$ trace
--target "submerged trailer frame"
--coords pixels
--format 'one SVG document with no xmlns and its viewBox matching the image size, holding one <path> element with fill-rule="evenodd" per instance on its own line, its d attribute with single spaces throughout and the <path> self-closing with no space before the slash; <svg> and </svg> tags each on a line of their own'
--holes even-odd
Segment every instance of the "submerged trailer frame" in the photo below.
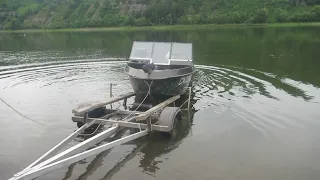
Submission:
<svg viewBox="0 0 320 180">
<path fill-rule="evenodd" d="M 71 120 L 74 122 L 82 123 L 83 125 L 31 164 L 8 180 L 30 180 L 41 176 L 66 166 L 70 165 L 88 157 L 95 155 L 112 148 L 147 135 L 153 131 L 159 131 L 169 133 L 171 133 L 175 127 L 175 120 L 180 112 L 180 107 L 167 107 L 181 97 L 180 95 L 174 96 L 158 104 L 144 112 L 124 110 L 116 110 L 112 109 L 112 102 L 113 103 L 123 100 L 123 106 L 126 107 L 127 99 L 137 94 L 131 92 L 126 94 L 103 101 L 92 103 L 83 104 L 73 110 L 74 115 Z M 96 134 L 80 143 L 73 146 L 61 152 L 58 152 L 75 138 L 83 133 L 88 128 L 97 124 L 110 125 L 111 127 Z M 92 147 L 98 143 L 115 134 L 119 131 L 121 127 L 138 129 L 139 131 L 135 133 L 93 148 Z M 111 113 L 99 118 L 94 118 L 88 117 L 88 112 L 99 108 L 103 108 Z M 120 115 L 127 115 L 126 117 L 118 121 L 109 119 Z M 184 104 L 188 102 L 188 108 L 190 105 L 190 97 L 191 89 L 189 89 L 189 99 Z M 105 105 L 110 105 L 111 109 L 107 109 Z M 151 121 L 156 119 L 155 124 Z"/>
</svg>

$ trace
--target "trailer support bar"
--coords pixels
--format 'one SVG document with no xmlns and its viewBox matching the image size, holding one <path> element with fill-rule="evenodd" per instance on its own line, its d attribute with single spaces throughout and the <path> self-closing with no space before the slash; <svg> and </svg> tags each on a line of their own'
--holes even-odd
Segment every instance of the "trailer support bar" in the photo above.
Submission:
<svg viewBox="0 0 320 180">
<path fill-rule="evenodd" d="M 72 112 L 78 114 L 82 114 L 88 112 L 97 108 L 99 108 L 109 104 L 111 104 L 118 101 L 134 96 L 135 94 L 134 92 L 130 92 L 119 96 L 120 97 L 115 97 L 108 100 L 96 102 L 91 103 L 87 104 L 80 105 L 80 106 L 72 110 Z"/>
<path fill-rule="evenodd" d="M 51 156 L 60 150 L 67 144 L 80 134 L 84 132 L 85 129 L 89 127 L 95 123 L 95 121 L 91 121 L 91 122 L 85 124 L 80 128 L 74 132 L 50 150 L 35 161 L 23 170 L 15 175 L 15 176 L 19 176 L 24 173 L 28 171 L 33 167 L 39 163 L 46 158 L 50 157 Z"/>
<path fill-rule="evenodd" d="M 117 125 L 115 126 L 110 128 L 88 139 L 74 146 L 47 160 L 43 162 L 32 168 L 33 169 L 37 169 L 47 165 L 47 164 L 55 162 L 70 156 L 81 152 L 84 150 L 89 148 L 98 143 L 102 141 L 108 137 L 115 133 L 115 131 L 120 127 Z"/>
<path fill-rule="evenodd" d="M 109 120 L 97 118 L 88 118 L 88 121 L 95 121 L 96 123 L 100 123 L 100 122 L 104 124 L 110 125 L 115 124 L 117 124 L 122 127 L 142 129 L 148 129 L 148 125 L 146 124 L 132 122 L 122 121 Z M 151 129 L 157 131 L 167 132 L 171 130 L 170 129 L 168 126 L 164 126 L 151 124 Z M 83 117 L 75 116 L 73 117 L 74 121 L 79 121 L 83 119 Z"/>
<path fill-rule="evenodd" d="M 178 95 L 173 97 L 172 97 L 153 107 L 145 112 L 143 112 L 137 116 L 135 117 L 136 121 L 141 121 L 145 120 L 154 113 L 167 106 L 173 102 L 180 98 L 180 95 Z"/>
<path fill-rule="evenodd" d="M 18 177 L 14 177 L 9 180 L 22 180 L 20 179 L 26 180 L 30 180 L 46 174 L 55 170 L 63 167 L 77 162 L 88 157 L 98 154 L 104 151 L 120 145 L 136 139 L 147 135 L 149 131 L 145 130 L 125 137 L 111 142 L 92 149 L 86 151 L 81 153 L 62 160 L 56 162 L 42 167 L 38 169 L 34 169 Z"/>
</svg>

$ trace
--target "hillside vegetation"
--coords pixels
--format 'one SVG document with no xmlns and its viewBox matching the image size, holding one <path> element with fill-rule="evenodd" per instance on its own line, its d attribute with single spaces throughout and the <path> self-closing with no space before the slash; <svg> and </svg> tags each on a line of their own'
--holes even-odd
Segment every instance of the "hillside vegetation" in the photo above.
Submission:
<svg viewBox="0 0 320 180">
<path fill-rule="evenodd" d="M 183 24 L 203 24 L 258 23 L 293 22 L 307 22 L 320 21 L 320 0 L 0 0 L 0 29 L 46 29 L 69 28 L 100 27 L 133 26 L 166 25 Z"/>
</svg>

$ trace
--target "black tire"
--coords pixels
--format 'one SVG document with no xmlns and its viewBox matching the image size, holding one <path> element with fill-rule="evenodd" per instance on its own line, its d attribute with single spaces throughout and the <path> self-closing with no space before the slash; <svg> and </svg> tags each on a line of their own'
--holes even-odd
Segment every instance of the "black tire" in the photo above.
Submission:
<svg viewBox="0 0 320 180">
<path fill-rule="evenodd" d="M 173 127 L 173 129 L 171 131 L 164 133 L 165 135 L 171 137 L 171 138 L 176 137 L 177 133 L 178 133 L 177 128 L 179 122 L 179 118 L 176 116 L 174 120 Z"/>
<path fill-rule="evenodd" d="M 163 132 L 164 135 L 167 136 L 171 137 L 175 137 L 177 133 L 177 127 L 179 122 L 181 118 L 181 113 L 180 108 L 176 107 L 166 107 L 161 113 L 159 119 L 159 125 L 168 126 L 172 127 L 172 129 L 171 130 L 167 132 Z"/>
</svg>

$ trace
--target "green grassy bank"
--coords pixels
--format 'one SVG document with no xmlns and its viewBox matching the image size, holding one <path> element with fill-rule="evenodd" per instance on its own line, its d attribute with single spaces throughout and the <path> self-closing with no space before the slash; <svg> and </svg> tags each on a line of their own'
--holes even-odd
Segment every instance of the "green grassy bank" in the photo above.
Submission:
<svg viewBox="0 0 320 180">
<path fill-rule="evenodd" d="M 194 29 L 192 30 L 203 29 L 225 28 L 236 28 L 257 27 L 288 27 L 319 26 L 320 28 L 320 22 L 311 22 L 309 23 L 278 23 L 256 24 L 219 24 L 197 25 L 175 25 L 153 26 L 133 27 L 127 26 L 129 27 L 110 27 L 88 28 L 78 28 L 56 29 L 35 29 L 13 30 L 0 30 L 1 33 L 7 32 L 20 33 L 44 32 L 84 32 L 105 31 L 153 31 L 151 30 L 157 31 L 161 31 L 182 30 L 187 30 Z"/>
</svg>

